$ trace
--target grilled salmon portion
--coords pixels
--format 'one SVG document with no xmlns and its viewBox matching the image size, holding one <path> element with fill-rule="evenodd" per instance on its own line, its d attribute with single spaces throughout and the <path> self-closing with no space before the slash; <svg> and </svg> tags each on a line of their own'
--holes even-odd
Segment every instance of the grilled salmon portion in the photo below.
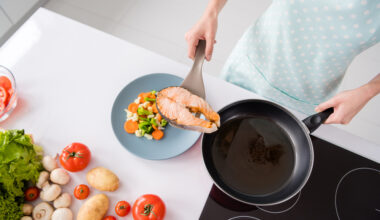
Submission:
<svg viewBox="0 0 380 220">
<path fill-rule="evenodd" d="M 164 89 L 157 93 L 156 103 L 159 110 L 162 115 L 169 120 L 190 129 L 195 130 L 202 132 L 209 133 L 216 131 L 220 124 L 220 117 L 217 112 L 213 111 L 210 105 L 203 99 L 191 93 L 187 90 L 183 88 L 179 87 L 169 87 Z M 202 113 L 207 120 L 205 120 L 195 117 L 194 113 Z"/>
</svg>

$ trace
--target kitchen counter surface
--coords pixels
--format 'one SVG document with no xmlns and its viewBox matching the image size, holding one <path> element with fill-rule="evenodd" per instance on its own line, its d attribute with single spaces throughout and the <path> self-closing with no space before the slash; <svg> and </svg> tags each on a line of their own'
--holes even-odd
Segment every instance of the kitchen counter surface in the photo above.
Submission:
<svg viewBox="0 0 380 220">
<path fill-rule="evenodd" d="M 96 166 L 104 166 L 114 171 L 121 179 L 121 187 L 115 192 L 107 194 L 112 202 L 108 214 L 114 215 L 113 206 L 120 200 L 126 200 L 132 204 L 137 197 L 143 194 L 152 193 L 159 195 L 165 202 L 167 207 L 167 220 L 191 220 L 198 219 L 213 182 L 202 162 L 201 145 L 199 140 L 191 149 L 178 157 L 162 161 L 150 161 L 139 158 L 126 151 L 119 143 L 113 133 L 110 121 L 111 108 L 114 100 L 121 89 L 135 78 L 150 73 L 171 73 L 184 77 L 189 70 L 188 66 L 183 65 L 157 54 L 44 9 L 39 9 L 0 49 L 0 64 L 9 68 L 15 75 L 19 97 L 19 103 L 10 118 L 0 124 L 1 127 L 8 129 L 24 129 L 33 135 L 36 143 L 44 147 L 46 154 L 57 154 L 67 145 L 73 142 L 81 142 L 90 147 L 93 157 L 89 166 L 85 171 L 71 174 L 72 180 L 63 190 L 71 193 L 76 184 L 86 183 L 85 172 Z M 380 147 L 372 143 L 331 126 L 323 126 L 314 133 L 317 136 L 380 163 Z M 262 97 L 216 78 L 205 74 L 206 95 L 210 104 L 217 110 L 230 103 L 242 99 Z M 75 200 L 72 209 L 76 213 L 82 201 Z M 301 119 L 306 116 L 295 112 L 296 116 Z M 131 215 L 124 219 L 133 219 Z"/>
</svg>

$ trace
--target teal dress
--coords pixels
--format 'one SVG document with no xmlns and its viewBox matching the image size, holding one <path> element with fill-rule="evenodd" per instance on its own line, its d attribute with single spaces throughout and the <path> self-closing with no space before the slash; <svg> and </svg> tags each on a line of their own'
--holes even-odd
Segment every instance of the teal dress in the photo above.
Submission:
<svg viewBox="0 0 380 220">
<path fill-rule="evenodd" d="M 307 114 L 314 114 L 314 108 L 334 95 L 349 65 L 358 54 L 380 41 L 380 0 L 273 0 L 272 4 L 262 16 L 247 30 L 239 41 L 228 59 L 222 72 L 222 77 L 226 80 L 256 93 L 278 103 Z"/>
</svg>

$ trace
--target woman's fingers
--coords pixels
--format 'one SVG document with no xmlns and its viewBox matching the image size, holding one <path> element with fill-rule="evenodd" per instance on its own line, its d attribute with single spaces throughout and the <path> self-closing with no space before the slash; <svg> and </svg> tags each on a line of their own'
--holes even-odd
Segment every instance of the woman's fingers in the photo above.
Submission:
<svg viewBox="0 0 380 220">
<path fill-rule="evenodd" d="M 192 59 L 194 59 L 195 55 L 196 47 L 198 45 L 199 39 L 195 38 L 192 38 L 188 39 L 188 57 Z"/>
<path fill-rule="evenodd" d="M 211 35 L 206 37 L 206 50 L 205 52 L 206 56 L 206 60 L 209 61 L 210 61 L 212 56 L 214 44 L 215 42 L 215 36 L 213 35 Z"/>
<path fill-rule="evenodd" d="M 331 107 L 335 107 L 338 103 L 337 99 L 335 97 L 325 102 L 318 105 L 315 109 L 316 112 L 321 112 Z"/>
<path fill-rule="evenodd" d="M 327 124 L 338 124 L 339 122 L 339 118 L 338 113 L 334 113 L 330 115 L 324 123 Z"/>
<path fill-rule="evenodd" d="M 315 108 L 316 113 L 317 112 L 321 112 L 329 108 L 334 107 L 334 113 L 330 115 L 324 123 L 327 124 L 334 124 L 339 123 L 339 112 L 335 111 L 337 106 L 339 103 L 337 98 L 335 97 L 334 97 L 329 100 L 323 103 L 322 103 Z"/>
</svg>

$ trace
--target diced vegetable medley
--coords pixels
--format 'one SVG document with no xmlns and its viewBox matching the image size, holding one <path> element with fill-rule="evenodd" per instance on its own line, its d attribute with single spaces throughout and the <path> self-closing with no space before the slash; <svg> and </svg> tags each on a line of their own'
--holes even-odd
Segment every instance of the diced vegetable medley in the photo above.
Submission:
<svg viewBox="0 0 380 220">
<path fill-rule="evenodd" d="M 145 93 L 140 93 L 134 102 L 130 103 L 127 109 L 125 109 L 127 116 L 124 128 L 127 133 L 134 134 L 138 137 L 144 137 L 150 140 L 152 139 L 159 140 L 163 138 L 164 134 L 164 130 L 168 122 L 162 118 L 158 111 L 156 107 L 156 99 L 155 95 L 156 91 L 155 90 Z"/>
</svg>

